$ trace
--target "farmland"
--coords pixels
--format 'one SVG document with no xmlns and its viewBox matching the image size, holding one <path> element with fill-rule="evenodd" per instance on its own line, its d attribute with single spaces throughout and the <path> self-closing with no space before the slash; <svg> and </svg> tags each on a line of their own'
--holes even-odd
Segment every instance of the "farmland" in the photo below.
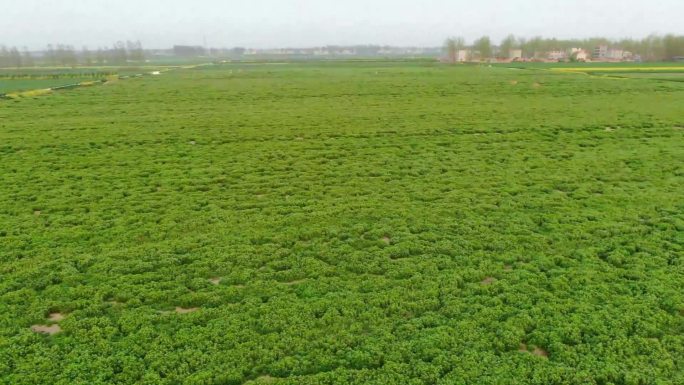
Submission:
<svg viewBox="0 0 684 385">
<path fill-rule="evenodd" d="M 159 76 L 136 78 L 35 97 L 0 101 L 0 385 L 128 384 L 518 384 L 677 385 L 684 379 L 684 82 L 657 78 L 620 79 L 536 68 L 449 66 L 426 62 L 317 62 L 268 64 L 242 63 L 175 69 Z"/>
<path fill-rule="evenodd" d="M 145 74 L 162 69 L 167 70 L 172 67 L 152 66 L 145 66 L 143 67 L 95 67 L 73 68 L 52 68 L 48 67 L 23 69 L 0 69 L 0 94 L 6 94 L 74 85 L 81 83 L 99 82 L 114 78 L 136 76 Z"/>
</svg>

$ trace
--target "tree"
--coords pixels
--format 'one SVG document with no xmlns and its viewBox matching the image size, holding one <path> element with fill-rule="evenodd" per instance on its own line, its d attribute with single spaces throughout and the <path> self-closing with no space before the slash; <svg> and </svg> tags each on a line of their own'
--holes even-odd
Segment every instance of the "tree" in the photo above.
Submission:
<svg viewBox="0 0 684 385">
<path fill-rule="evenodd" d="M 525 41 L 522 45 L 523 55 L 529 58 L 536 58 L 543 45 L 543 38 L 538 36 Z"/>
<path fill-rule="evenodd" d="M 24 47 L 23 50 L 22 58 L 23 66 L 26 67 L 33 67 L 35 64 L 32 54 L 29 52 L 27 47 Z"/>
<path fill-rule="evenodd" d="M 488 36 L 484 36 L 479 39 L 475 41 L 473 46 L 474 50 L 479 53 L 479 58 L 481 61 L 485 61 L 490 58 L 491 58 L 492 52 L 491 40 Z"/>
<path fill-rule="evenodd" d="M 104 63 L 106 63 L 106 54 L 102 48 L 100 46 L 96 52 L 95 57 L 95 61 L 100 65 L 102 65 Z"/>
<path fill-rule="evenodd" d="M 0 67 L 22 67 L 23 63 L 23 59 L 21 54 L 19 50 L 15 47 L 8 48 L 4 46 L 0 46 Z"/>
<path fill-rule="evenodd" d="M 667 61 L 672 60 L 676 57 L 680 56 L 684 56 L 684 36 L 676 36 L 671 34 L 667 35 L 663 38 L 663 47 L 664 55 L 663 59 Z"/>
<path fill-rule="evenodd" d="M 140 41 L 127 41 L 126 45 L 127 47 L 128 57 L 130 60 L 140 62 L 144 61 L 144 52 Z"/>
<path fill-rule="evenodd" d="M 447 55 L 447 59 L 449 63 L 454 63 L 456 62 L 456 58 L 457 52 L 455 42 L 453 38 L 447 38 L 444 44 L 445 50 Z"/>
<path fill-rule="evenodd" d="M 48 44 L 45 58 L 48 65 L 56 65 L 56 54 L 54 48 L 52 44 Z"/>
<path fill-rule="evenodd" d="M 656 35 L 650 35 L 642 40 L 642 54 L 646 60 L 662 60 L 665 56 L 663 40 L 662 38 Z"/>
<path fill-rule="evenodd" d="M 9 53 L 6 47 L 4 46 L 0 46 L 0 68 L 9 66 Z"/>
<path fill-rule="evenodd" d="M 20 52 L 16 47 L 12 47 L 9 52 L 10 58 L 10 65 L 17 68 L 22 67 L 22 57 Z"/>
<path fill-rule="evenodd" d="M 510 34 L 501 42 L 500 47 L 499 53 L 498 57 L 502 59 L 509 58 L 511 49 L 512 50 L 518 46 L 518 41 L 514 35 Z"/>
<path fill-rule="evenodd" d="M 449 63 L 456 63 L 458 60 L 458 52 L 464 48 L 465 44 L 465 40 L 460 37 L 452 37 L 445 40 L 445 48 L 447 55 Z"/>
<path fill-rule="evenodd" d="M 128 57 L 125 43 L 121 41 L 117 41 L 114 45 L 111 51 L 111 59 L 113 63 L 120 64 L 126 64 Z"/>
<path fill-rule="evenodd" d="M 91 66 L 93 64 L 92 55 L 88 48 L 85 46 L 83 46 L 81 54 L 81 59 L 83 64 L 87 66 Z"/>
</svg>

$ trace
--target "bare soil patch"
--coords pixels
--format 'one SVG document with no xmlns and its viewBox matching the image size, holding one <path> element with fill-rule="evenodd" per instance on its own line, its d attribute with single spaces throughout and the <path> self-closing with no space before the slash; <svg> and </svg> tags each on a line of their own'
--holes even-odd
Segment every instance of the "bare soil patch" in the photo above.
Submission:
<svg viewBox="0 0 684 385">
<path fill-rule="evenodd" d="M 548 358 L 549 354 L 548 352 L 543 349 L 540 348 L 536 346 L 532 352 L 533 355 L 535 355 Z"/>
<path fill-rule="evenodd" d="M 549 354 L 547 351 L 541 348 L 535 346 L 533 350 L 531 352 L 526 344 L 520 343 L 518 351 L 546 358 L 548 358 Z"/>
<path fill-rule="evenodd" d="M 39 333 L 45 334 L 52 335 L 56 334 L 62 331 L 61 327 L 59 325 L 53 324 L 55 325 L 32 325 L 30 329 L 34 332 Z"/>
<path fill-rule="evenodd" d="M 41 215 L 41 211 L 39 210 L 35 210 L 34 213 L 34 215 L 39 216 Z"/>
<path fill-rule="evenodd" d="M 481 281 L 481 284 L 487 286 L 485 285 L 490 285 L 496 281 L 496 279 L 492 277 L 486 277 L 485 279 Z"/>
<path fill-rule="evenodd" d="M 200 309 L 196 307 L 188 308 L 177 307 L 176 306 L 175 311 L 177 314 L 185 314 L 194 312 Z"/>
<path fill-rule="evenodd" d="M 391 238 L 387 237 L 389 236 L 384 236 L 382 239 L 382 240 L 384 243 L 389 245 L 391 242 Z"/>
<path fill-rule="evenodd" d="M 299 284 L 304 282 L 308 280 L 305 278 L 306 279 L 292 280 L 294 281 L 284 282 L 280 282 L 283 284 L 287 286 L 291 286 Z"/>
<path fill-rule="evenodd" d="M 48 320 L 55 322 L 58 322 L 64 319 L 65 317 L 65 315 L 61 313 L 57 312 L 52 312 L 54 313 L 50 313 L 49 316 Z"/>
<path fill-rule="evenodd" d="M 219 285 L 221 281 L 222 278 L 218 277 L 213 277 L 215 278 L 210 278 L 209 281 L 211 283 L 214 285 Z"/>
</svg>

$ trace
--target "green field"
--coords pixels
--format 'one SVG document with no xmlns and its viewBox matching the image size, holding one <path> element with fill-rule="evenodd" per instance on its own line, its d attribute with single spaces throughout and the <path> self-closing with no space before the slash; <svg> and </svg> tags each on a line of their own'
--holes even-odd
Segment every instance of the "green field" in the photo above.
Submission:
<svg viewBox="0 0 684 385">
<path fill-rule="evenodd" d="M 81 82 L 86 82 L 93 81 L 93 78 L 67 78 L 45 79 L 15 79 L 9 80 L 0 78 L 0 93 L 6 93 L 20 91 L 25 91 L 38 89 L 42 89 L 77 84 Z"/>
<path fill-rule="evenodd" d="M 684 83 L 649 79 L 614 79 L 557 71 L 479 66 L 445 66 L 434 63 L 322 63 L 236 64 L 173 70 L 160 76 L 127 79 L 98 86 L 0 102 L 0 385 L 189 384 L 396 384 L 679 385 L 684 378 Z"/>
<path fill-rule="evenodd" d="M 0 69 L 0 94 L 27 91 L 72 85 L 84 82 L 102 81 L 114 77 L 119 77 L 133 76 L 141 74 L 148 74 L 153 71 L 168 68 L 166 67 L 153 66 L 141 67 L 130 66 L 128 67 L 80 67 L 76 68 L 62 67 L 42 67 L 15 69 Z"/>
</svg>

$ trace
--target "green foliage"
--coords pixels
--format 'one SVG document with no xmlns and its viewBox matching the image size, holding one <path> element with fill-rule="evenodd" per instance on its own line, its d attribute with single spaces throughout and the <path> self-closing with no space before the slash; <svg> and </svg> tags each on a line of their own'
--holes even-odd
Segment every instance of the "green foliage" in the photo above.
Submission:
<svg viewBox="0 0 684 385">
<path fill-rule="evenodd" d="M 0 384 L 222 384 L 684 384 L 684 270 L 682 256 L 684 220 L 684 84 L 646 79 L 610 79 L 571 73 L 478 66 L 444 66 L 428 63 L 349 63 L 211 65 L 0 104 Z M 58 323 L 62 331 L 51 336 L 32 333 L 30 326 Z M 47 319 L 55 311 L 65 316 L 61 321 Z"/>
</svg>

